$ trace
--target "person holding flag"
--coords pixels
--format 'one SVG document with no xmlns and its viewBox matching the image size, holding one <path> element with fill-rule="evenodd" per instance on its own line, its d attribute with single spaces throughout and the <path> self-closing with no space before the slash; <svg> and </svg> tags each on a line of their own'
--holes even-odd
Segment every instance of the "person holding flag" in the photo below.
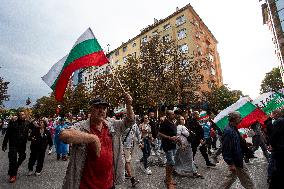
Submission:
<svg viewBox="0 0 284 189">
<path fill-rule="evenodd" d="M 106 119 L 108 103 L 101 98 L 96 98 L 90 101 L 90 110 L 91 116 L 89 119 L 82 121 L 67 129 L 62 130 L 60 136 L 63 141 L 67 143 L 72 143 L 72 148 L 71 155 L 65 178 L 64 180 L 63 189 L 71 189 L 75 188 L 86 189 L 112 189 L 116 185 L 121 184 L 124 179 L 124 166 L 122 152 L 123 148 L 121 139 L 125 129 L 134 124 L 134 113 L 132 109 L 132 97 L 127 93 L 125 93 L 125 99 L 127 115 L 123 120 Z"/>
</svg>

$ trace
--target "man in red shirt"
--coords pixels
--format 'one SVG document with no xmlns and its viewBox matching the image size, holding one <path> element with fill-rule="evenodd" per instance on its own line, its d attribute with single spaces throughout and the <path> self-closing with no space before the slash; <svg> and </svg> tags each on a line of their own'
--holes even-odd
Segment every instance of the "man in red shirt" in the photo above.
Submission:
<svg viewBox="0 0 284 189">
<path fill-rule="evenodd" d="M 127 116 L 125 119 L 121 120 L 106 119 L 106 115 L 108 104 L 107 102 L 100 98 L 96 98 L 90 101 L 91 109 L 90 108 L 91 115 L 90 119 L 80 122 L 68 129 L 63 130 L 60 135 L 61 139 L 67 143 L 72 143 L 72 149 L 69 163 L 64 181 L 63 188 L 73 189 L 112 189 L 116 184 L 120 184 L 123 179 L 124 165 L 122 155 L 122 145 L 121 136 L 127 127 L 133 124 L 134 119 L 134 115 L 131 104 L 132 104 L 132 97 L 126 92 L 125 97 Z"/>
</svg>

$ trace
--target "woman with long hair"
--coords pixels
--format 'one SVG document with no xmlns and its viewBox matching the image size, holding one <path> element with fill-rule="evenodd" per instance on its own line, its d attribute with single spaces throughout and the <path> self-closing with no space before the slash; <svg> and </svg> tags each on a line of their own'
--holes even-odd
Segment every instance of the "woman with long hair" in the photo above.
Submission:
<svg viewBox="0 0 284 189">
<path fill-rule="evenodd" d="M 29 171 L 28 175 L 31 176 L 33 173 L 33 168 L 36 162 L 37 162 L 35 174 L 36 176 L 40 176 L 43 166 L 45 155 L 46 150 L 48 145 L 51 147 L 53 144 L 51 136 L 49 131 L 48 130 L 46 121 L 45 121 L 41 119 L 38 125 L 37 125 L 33 128 L 31 133 L 29 139 L 31 142 L 30 149 L 31 151 L 28 166 Z"/>
<path fill-rule="evenodd" d="M 141 132 L 141 136 L 142 142 L 140 144 L 140 148 L 142 149 L 143 157 L 143 162 L 144 168 L 145 173 L 149 175 L 153 173 L 152 172 L 149 168 L 148 163 L 148 157 L 150 156 L 151 152 L 151 148 L 150 143 L 152 139 L 151 130 L 151 128 L 149 124 L 148 116 L 146 114 L 143 118 L 143 122 L 141 123 L 139 127 Z"/>
</svg>

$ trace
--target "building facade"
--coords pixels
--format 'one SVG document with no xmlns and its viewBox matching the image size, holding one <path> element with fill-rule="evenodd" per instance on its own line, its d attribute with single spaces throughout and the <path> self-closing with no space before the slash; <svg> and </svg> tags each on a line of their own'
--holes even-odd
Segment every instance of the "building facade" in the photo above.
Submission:
<svg viewBox="0 0 284 189">
<path fill-rule="evenodd" d="M 110 64 L 101 68 L 90 68 L 83 77 L 83 81 L 86 85 L 88 89 L 91 89 L 94 84 L 94 79 L 95 74 L 101 74 L 108 71 L 107 67 L 110 66 L 114 67 L 118 65 L 122 65 L 127 62 L 128 54 L 137 57 L 140 55 L 140 48 L 143 43 L 151 40 L 151 37 L 157 35 L 157 34 L 167 40 L 173 39 L 177 44 L 180 50 L 184 53 L 188 53 L 196 58 L 206 58 L 210 64 L 210 68 L 201 73 L 204 77 L 204 82 L 200 83 L 201 87 L 201 90 L 209 91 L 208 81 L 214 82 L 217 86 L 221 86 L 223 82 L 219 54 L 217 50 L 217 44 L 218 42 L 211 32 L 190 4 L 189 4 L 179 10 L 177 7 L 175 12 L 164 19 L 159 20 L 155 19 L 153 24 L 141 30 L 140 34 L 124 43 L 119 47 L 108 53 Z"/>
<path fill-rule="evenodd" d="M 272 33 L 273 33 L 273 42 L 275 46 L 275 53 L 277 57 L 279 62 L 279 66 L 283 83 L 284 83 L 284 61 L 283 63 L 284 57 L 284 0 L 262 0 L 262 4 L 263 23 L 267 25 Z"/>
</svg>

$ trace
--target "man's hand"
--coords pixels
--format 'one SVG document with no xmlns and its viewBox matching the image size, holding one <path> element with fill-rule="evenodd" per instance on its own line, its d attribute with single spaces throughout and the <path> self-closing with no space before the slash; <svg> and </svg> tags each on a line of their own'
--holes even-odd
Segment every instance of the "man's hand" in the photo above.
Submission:
<svg viewBox="0 0 284 189">
<path fill-rule="evenodd" d="M 130 94 L 126 92 L 125 95 L 125 101 L 126 105 L 130 106 L 131 104 L 132 106 L 132 102 L 133 100 Z"/>
<path fill-rule="evenodd" d="M 97 157 L 101 156 L 100 155 L 101 148 L 101 144 L 99 139 L 96 135 L 92 134 L 90 134 L 93 142 L 89 143 L 88 145 L 89 145 L 93 148 L 95 149 Z"/>
<path fill-rule="evenodd" d="M 235 165 L 229 165 L 229 171 L 234 172 L 236 172 L 236 168 Z"/>
<path fill-rule="evenodd" d="M 7 146 L 5 145 L 4 146 L 3 144 L 2 149 L 4 152 L 7 150 Z"/>
<path fill-rule="evenodd" d="M 200 142 L 203 146 L 205 143 L 206 142 L 202 139 L 201 138 Z"/>
<path fill-rule="evenodd" d="M 173 136 L 169 138 L 170 140 L 175 141 L 179 138 L 177 136 Z"/>
</svg>

